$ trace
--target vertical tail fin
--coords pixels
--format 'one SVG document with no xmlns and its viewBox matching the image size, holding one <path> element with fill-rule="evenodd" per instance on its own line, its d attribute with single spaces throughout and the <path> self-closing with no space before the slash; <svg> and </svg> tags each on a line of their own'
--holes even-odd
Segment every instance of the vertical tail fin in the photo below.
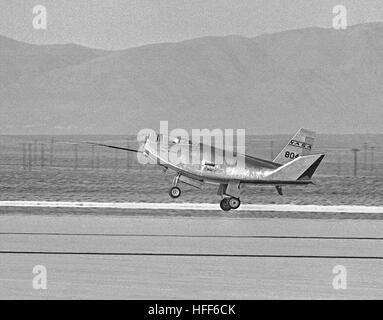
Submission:
<svg viewBox="0 0 383 320">
<path fill-rule="evenodd" d="M 293 137 L 289 142 L 273 161 L 274 162 L 280 164 L 285 164 L 300 156 L 306 155 L 310 154 L 313 147 L 315 136 L 315 132 L 301 128 Z"/>
</svg>

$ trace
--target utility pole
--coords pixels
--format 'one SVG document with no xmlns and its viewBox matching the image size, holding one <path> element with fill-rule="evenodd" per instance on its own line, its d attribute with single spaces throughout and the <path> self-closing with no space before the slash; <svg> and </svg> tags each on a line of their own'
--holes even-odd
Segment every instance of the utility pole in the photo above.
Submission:
<svg viewBox="0 0 383 320">
<path fill-rule="evenodd" d="M 118 150 L 115 149 L 114 152 L 114 170 L 117 170 L 118 168 Z"/>
<path fill-rule="evenodd" d="M 44 168 L 45 162 L 45 146 L 42 142 L 41 147 L 41 168 Z"/>
<path fill-rule="evenodd" d="M 26 143 L 24 143 L 22 144 L 23 154 L 23 169 L 25 170 L 27 166 L 26 163 Z"/>
<path fill-rule="evenodd" d="M 96 155 L 96 168 L 99 169 L 100 167 L 100 155 L 99 150 L 97 150 Z"/>
<path fill-rule="evenodd" d="M 364 151 L 364 170 L 367 170 L 367 156 L 368 148 L 368 144 L 366 141 L 363 145 Z"/>
<path fill-rule="evenodd" d="M 53 167 L 54 150 L 54 139 L 52 136 L 50 143 L 50 167 Z"/>
<path fill-rule="evenodd" d="M 95 147 L 93 144 L 91 147 L 91 168 L 94 169 L 94 164 L 95 166 L 94 162 L 95 152 Z"/>
<path fill-rule="evenodd" d="M 74 170 L 77 170 L 78 166 L 78 144 L 74 144 Z"/>
<path fill-rule="evenodd" d="M 370 167 L 371 174 L 374 170 L 374 151 L 375 147 L 373 145 L 371 148 L 370 146 L 371 153 L 371 157 L 370 162 L 371 160 Z"/>
<path fill-rule="evenodd" d="M 351 150 L 354 152 L 354 176 L 357 177 L 357 154 L 360 150 L 355 148 Z"/>
<path fill-rule="evenodd" d="M 30 171 L 32 168 L 32 143 L 28 143 L 28 170 Z"/>
<path fill-rule="evenodd" d="M 33 162 L 36 163 L 37 163 L 38 156 L 37 152 L 38 154 L 38 144 L 37 140 L 34 140 L 33 147 Z"/>
</svg>

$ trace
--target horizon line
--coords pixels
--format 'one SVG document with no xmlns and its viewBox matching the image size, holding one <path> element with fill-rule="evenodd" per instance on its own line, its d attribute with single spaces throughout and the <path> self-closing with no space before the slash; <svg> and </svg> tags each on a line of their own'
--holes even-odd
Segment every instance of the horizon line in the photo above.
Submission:
<svg viewBox="0 0 383 320">
<path fill-rule="evenodd" d="M 35 43 L 17 39 L 0 33 L 0 37 L 24 44 L 41 47 L 48 46 L 77 46 L 93 50 L 97 50 L 109 52 L 116 52 L 131 49 L 154 45 L 175 44 L 182 43 L 199 39 L 210 38 L 214 38 L 237 37 L 247 39 L 254 39 L 262 36 L 279 34 L 304 30 L 314 29 L 331 30 L 343 32 L 350 28 L 360 27 L 361 26 L 382 24 L 383 27 L 383 20 L 381 21 L 375 21 L 371 22 L 359 23 L 348 25 L 346 30 L 335 30 L 331 27 L 317 26 L 311 26 L 303 28 L 299 28 L 287 29 L 282 31 L 272 32 L 267 32 L 254 36 L 246 36 L 238 34 L 216 35 L 210 35 L 197 37 L 187 38 L 177 41 L 151 42 L 145 44 L 128 47 L 124 48 L 116 49 L 107 49 L 99 47 L 94 47 L 74 42 L 63 42 L 40 44 Z"/>
</svg>

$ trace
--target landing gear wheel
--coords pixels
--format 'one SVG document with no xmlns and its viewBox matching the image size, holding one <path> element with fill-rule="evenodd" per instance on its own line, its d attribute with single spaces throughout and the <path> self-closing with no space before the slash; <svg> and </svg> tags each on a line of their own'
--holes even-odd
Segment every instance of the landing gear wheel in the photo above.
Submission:
<svg viewBox="0 0 383 320">
<path fill-rule="evenodd" d="M 176 187 L 172 187 L 169 192 L 170 197 L 173 198 L 177 198 L 181 195 L 181 191 L 180 188 Z"/>
<path fill-rule="evenodd" d="M 229 199 L 227 198 L 223 198 L 220 203 L 220 206 L 223 211 L 229 211 L 231 208 L 229 204 Z"/>
<path fill-rule="evenodd" d="M 240 200 L 237 198 L 231 197 L 233 198 L 230 198 L 228 202 L 229 202 L 229 205 L 231 209 L 235 209 L 234 210 L 239 208 L 240 204 Z"/>
</svg>

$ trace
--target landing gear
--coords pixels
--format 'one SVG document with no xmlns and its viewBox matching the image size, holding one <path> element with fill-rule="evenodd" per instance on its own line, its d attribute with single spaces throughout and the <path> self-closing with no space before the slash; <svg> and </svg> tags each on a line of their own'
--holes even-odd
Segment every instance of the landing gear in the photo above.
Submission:
<svg viewBox="0 0 383 320">
<path fill-rule="evenodd" d="M 239 208 L 241 203 L 240 200 L 240 183 L 235 182 L 231 182 L 227 184 L 220 184 L 217 194 L 222 198 L 220 205 L 221 209 L 225 211 L 228 211 L 232 209 L 234 210 Z"/>
<path fill-rule="evenodd" d="M 240 200 L 237 198 L 233 197 L 229 199 L 229 205 L 231 209 L 235 209 L 234 210 L 239 208 L 240 204 Z"/>
<path fill-rule="evenodd" d="M 220 206 L 223 211 L 228 211 L 232 209 L 234 210 L 239 208 L 240 204 L 240 200 L 238 198 L 232 197 L 230 198 L 223 198 L 220 203 Z"/>
<path fill-rule="evenodd" d="M 220 206 L 223 211 L 229 211 L 231 208 L 229 204 L 229 198 L 223 198 L 220 203 Z"/>
<path fill-rule="evenodd" d="M 179 174 L 175 176 L 172 183 L 172 187 L 169 192 L 170 197 L 174 199 L 178 198 L 181 194 L 181 191 L 179 187 L 177 187 L 179 181 L 180 175 L 181 174 Z"/>
<path fill-rule="evenodd" d="M 178 198 L 181 194 L 181 192 L 180 188 L 176 187 L 172 187 L 169 192 L 170 197 L 176 199 L 174 198 Z"/>
</svg>

